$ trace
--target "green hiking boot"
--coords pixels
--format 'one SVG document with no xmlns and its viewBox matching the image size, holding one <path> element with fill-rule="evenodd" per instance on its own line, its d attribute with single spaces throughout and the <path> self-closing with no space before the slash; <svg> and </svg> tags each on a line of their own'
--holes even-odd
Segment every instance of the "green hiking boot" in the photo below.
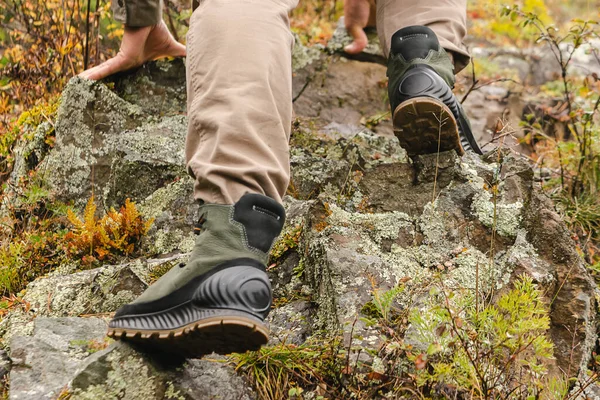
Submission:
<svg viewBox="0 0 600 400">
<path fill-rule="evenodd" d="M 270 248 L 282 229 L 285 219 L 285 211 L 279 203 L 265 196 L 256 194 L 246 194 L 234 205 L 205 204 L 200 207 L 200 219 L 196 229 L 198 235 L 194 249 L 188 262 L 174 267 L 149 288 L 135 301 L 119 309 L 109 324 L 108 337 L 133 341 L 153 349 L 177 352 L 188 358 L 196 358 L 213 352 L 224 354 L 258 349 L 268 341 L 268 329 L 264 322 L 272 304 L 272 290 L 265 268 Z"/>
<path fill-rule="evenodd" d="M 450 58 L 441 46 L 435 34 L 430 28 L 423 26 L 411 26 L 399 30 L 392 36 L 387 75 L 389 79 L 388 88 L 395 134 L 403 147 L 410 156 L 433 153 L 455 149 L 461 156 L 466 151 L 472 151 L 478 154 L 483 154 L 473 135 L 467 116 L 452 91 L 455 82 L 454 75 L 454 67 Z"/>
</svg>

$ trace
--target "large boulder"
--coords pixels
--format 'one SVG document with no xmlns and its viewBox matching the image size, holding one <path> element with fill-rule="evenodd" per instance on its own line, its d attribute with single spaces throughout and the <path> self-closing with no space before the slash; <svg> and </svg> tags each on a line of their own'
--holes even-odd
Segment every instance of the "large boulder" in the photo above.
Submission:
<svg viewBox="0 0 600 400">
<path fill-rule="evenodd" d="M 412 309 L 424 303 L 423 297 L 441 273 L 444 286 L 491 292 L 503 293 L 519 275 L 526 274 L 543 289 L 545 303 L 550 305 L 551 326 L 548 333 L 553 343 L 556 365 L 570 365 L 573 372 L 585 368 L 596 340 L 595 323 L 596 315 L 595 284 L 590 278 L 567 229 L 551 203 L 534 183 L 532 170 L 524 159 L 507 151 L 481 158 L 470 155 L 459 158 L 453 153 L 421 157 L 411 166 L 400 164 L 381 164 L 367 171 L 358 186 L 362 197 L 354 197 L 354 202 L 361 203 L 365 197 L 371 208 L 369 212 L 358 212 L 332 202 L 317 202 L 307 215 L 305 233 L 306 259 L 303 263 L 307 280 L 313 291 L 313 299 L 317 304 L 315 319 L 318 328 L 337 329 L 364 339 L 370 348 L 379 348 L 381 338 L 376 327 L 371 327 L 359 317 L 368 317 L 362 308 L 370 300 L 374 290 L 386 291 L 406 282 L 399 307 Z M 413 343 L 419 339 L 406 336 L 405 340 Z M 559 374 L 553 363 L 549 368 Z"/>
<path fill-rule="evenodd" d="M 56 143 L 54 149 L 43 161 L 40 169 L 46 172 L 46 180 L 58 199 L 82 207 L 93 193 L 101 207 L 120 206 L 127 197 L 135 201 L 141 201 L 158 189 L 186 175 L 183 150 L 187 125 L 186 117 L 182 114 L 185 108 L 185 67 L 180 59 L 174 63 L 157 62 L 119 80 L 113 85 L 88 81 L 77 77 L 72 79 L 64 91 L 56 123 Z"/>
</svg>

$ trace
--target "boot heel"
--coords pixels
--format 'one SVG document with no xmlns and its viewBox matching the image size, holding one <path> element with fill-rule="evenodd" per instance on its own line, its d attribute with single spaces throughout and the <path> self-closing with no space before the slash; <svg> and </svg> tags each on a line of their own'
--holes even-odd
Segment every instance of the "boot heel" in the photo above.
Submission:
<svg viewBox="0 0 600 400">
<path fill-rule="evenodd" d="M 434 153 L 456 149 L 461 156 L 464 152 L 461 146 L 457 123 L 451 111 L 441 101 L 428 97 L 415 97 L 401 103 L 394 112 L 393 117 L 394 132 L 403 148 L 407 151 L 409 156 Z"/>
<path fill-rule="evenodd" d="M 195 292 L 192 301 L 194 306 L 205 309 L 225 309 L 245 312 L 262 321 L 266 318 L 270 310 L 272 301 L 272 290 L 270 282 L 265 272 L 252 266 L 234 266 L 217 272 L 201 283 Z"/>
</svg>

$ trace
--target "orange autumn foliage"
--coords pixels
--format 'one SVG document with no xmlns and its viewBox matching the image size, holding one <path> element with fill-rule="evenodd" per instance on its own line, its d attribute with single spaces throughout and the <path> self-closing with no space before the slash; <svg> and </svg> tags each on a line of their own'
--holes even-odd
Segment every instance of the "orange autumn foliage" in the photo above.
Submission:
<svg viewBox="0 0 600 400">
<path fill-rule="evenodd" d="M 90 263 L 97 260 L 102 261 L 117 255 L 131 255 L 138 249 L 141 243 L 141 239 L 149 230 L 154 220 L 152 219 L 145 221 L 137 209 L 134 203 L 128 199 L 118 212 L 113 207 L 101 219 L 95 216 L 97 207 L 93 196 L 88 200 L 82 220 L 71 209 L 67 213 L 67 217 L 73 228 L 66 234 L 65 239 L 69 256 L 82 257 L 85 263 Z"/>
</svg>

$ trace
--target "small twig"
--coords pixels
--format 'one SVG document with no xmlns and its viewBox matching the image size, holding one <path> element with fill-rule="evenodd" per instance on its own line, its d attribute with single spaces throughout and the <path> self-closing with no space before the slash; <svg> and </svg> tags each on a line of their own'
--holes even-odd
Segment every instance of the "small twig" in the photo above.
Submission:
<svg viewBox="0 0 600 400">
<path fill-rule="evenodd" d="M 442 121 L 442 110 L 440 110 L 440 114 L 439 118 L 434 114 L 433 113 L 434 116 L 438 122 L 438 145 L 436 157 L 436 166 L 434 180 L 434 184 L 432 198 L 432 205 L 433 207 L 435 201 L 436 195 L 436 190 L 437 182 L 439 167 L 439 163 L 441 143 L 441 132 L 442 126 L 444 121 Z"/>
<path fill-rule="evenodd" d="M 88 70 L 89 56 L 89 45 L 90 23 L 90 18 L 91 0 L 87 0 L 86 24 L 85 33 L 86 40 L 85 41 L 84 63 L 84 70 Z"/>
<path fill-rule="evenodd" d="M 567 398 L 564 400 L 567 400 L 578 399 L 580 394 L 582 394 L 587 388 L 593 384 L 598 381 L 599 376 L 597 372 L 594 372 L 589 378 L 576 392 L 569 394 Z"/>
<path fill-rule="evenodd" d="M 456 322 L 451 309 L 449 305 L 449 299 L 447 295 L 444 286 L 441 291 L 443 294 L 445 299 L 444 303 L 444 307 L 450 316 L 451 326 L 454 333 L 459 340 L 464 351 L 477 376 L 482 387 L 478 388 L 482 394 L 487 394 L 487 383 L 484 377 L 479 369 L 476 361 L 471 354 L 469 347 L 465 339 L 461 334 L 458 327 L 456 326 Z"/>
<path fill-rule="evenodd" d="M 479 261 L 477 261 L 476 266 L 476 280 L 475 285 L 476 309 L 476 318 L 478 322 L 479 320 Z"/>
<path fill-rule="evenodd" d="M 165 3 L 165 7 L 171 31 L 176 41 L 179 42 L 179 37 L 173 19 L 172 20 L 171 10 L 169 6 L 170 4 L 170 0 L 166 0 Z"/>
<path fill-rule="evenodd" d="M 474 59 L 471 60 L 472 78 L 472 83 L 470 87 L 460 101 L 461 105 L 466 100 L 469 95 L 474 89 L 475 85 L 479 82 L 476 78 L 475 69 L 475 63 Z"/>
<path fill-rule="evenodd" d="M 292 103 L 294 103 L 304 92 L 308 86 L 311 82 L 312 81 L 312 77 L 308 77 L 305 83 L 296 96 L 292 99 Z"/>
<path fill-rule="evenodd" d="M 348 347 L 346 361 L 346 370 L 349 374 L 350 368 L 350 359 L 351 347 L 353 339 L 353 334 L 358 318 L 356 315 L 352 325 L 350 333 L 350 337 Z"/>
</svg>

